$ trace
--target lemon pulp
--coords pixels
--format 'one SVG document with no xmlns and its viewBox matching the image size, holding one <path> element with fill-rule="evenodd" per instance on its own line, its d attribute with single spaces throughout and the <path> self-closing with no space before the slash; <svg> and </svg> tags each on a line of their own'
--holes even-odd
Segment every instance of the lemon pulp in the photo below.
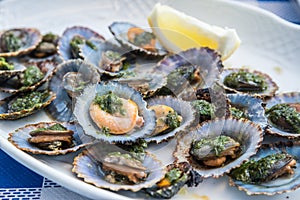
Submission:
<svg viewBox="0 0 300 200">
<path fill-rule="evenodd" d="M 148 21 L 154 33 L 163 46 L 168 50 L 174 53 L 178 53 L 180 51 L 195 47 L 208 47 L 217 51 L 221 54 L 223 60 L 227 58 L 237 49 L 240 44 L 240 40 L 235 30 L 234 29 L 224 28 L 219 27 L 208 24 L 193 17 L 187 15 L 168 6 L 159 3 L 154 6 L 152 11 L 148 17 Z"/>
</svg>

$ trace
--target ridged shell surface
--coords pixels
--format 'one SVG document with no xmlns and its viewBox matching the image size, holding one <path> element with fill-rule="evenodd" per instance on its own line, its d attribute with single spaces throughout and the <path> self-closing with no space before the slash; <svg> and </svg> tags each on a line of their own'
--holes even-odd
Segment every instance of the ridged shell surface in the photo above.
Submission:
<svg viewBox="0 0 300 200">
<path fill-rule="evenodd" d="M 17 148 L 27 152 L 35 154 L 56 155 L 61 155 L 69 153 L 74 152 L 90 144 L 92 144 L 93 140 L 92 138 L 84 134 L 83 130 L 77 123 L 73 122 L 69 122 L 61 123 L 61 125 L 65 127 L 67 130 L 71 130 L 74 132 L 73 137 L 73 141 L 74 145 L 73 147 L 62 150 L 54 150 L 56 151 L 44 150 L 39 148 L 29 143 L 28 140 L 31 136 L 30 137 L 30 132 L 35 130 L 38 128 L 45 128 L 53 125 L 57 123 L 55 122 L 41 122 L 37 124 L 29 124 L 25 126 L 20 128 L 9 134 L 9 136 L 8 140 L 17 147 Z"/>
<path fill-rule="evenodd" d="M 202 123 L 198 128 L 184 135 L 179 139 L 177 140 L 177 144 L 176 149 L 173 154 L 177 162 L 189 162 L 192 166 L 199 174 L 205 178 L 210 177 L 218 178 L 228 172 L 232 169 L 239 166 L 257 152 L 257 150 L 261 144 L 263 138 L 261 128 L 257 125 L 250 121 L 245 119 L 239 120 L 232 118 L 226 118 L 228 119 L 221 118 Z M 226 135 L 230 137 L 241 144 L 241 152 L 239 156 L 230 162 L 220 167 L 213 168 L 209 168 L 205 167 L 191 157 L 190 153 L 189 153 L 191 145 L 194 140 L 198 140 L 204 138 L 214 138 L 221 135 Z"/>
</svg>

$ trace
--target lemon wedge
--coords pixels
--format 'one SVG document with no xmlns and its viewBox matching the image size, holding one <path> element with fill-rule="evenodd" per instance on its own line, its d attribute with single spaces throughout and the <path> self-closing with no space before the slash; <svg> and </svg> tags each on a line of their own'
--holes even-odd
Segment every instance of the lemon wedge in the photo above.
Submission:
<svg viewBox="0 0 300 200">
<path fill-rule="evenodd" d="M 157 3 L 153 9 L 148 17 L 148 21 L 151 28 L 153 32 L 162 45 L 169 51 L 174 53 L 178 53 L 180 51 L 195 47 L 208 47 L 217 51 L 221 54 L 223 60 L 227 59 L 239 46 L 241 42 L 235 30 L 228 28 L 224 28 L 208 24 L 193 17 L 189 16 L 184 13 L 174 9 L 168 6 Z"/>
</svg>

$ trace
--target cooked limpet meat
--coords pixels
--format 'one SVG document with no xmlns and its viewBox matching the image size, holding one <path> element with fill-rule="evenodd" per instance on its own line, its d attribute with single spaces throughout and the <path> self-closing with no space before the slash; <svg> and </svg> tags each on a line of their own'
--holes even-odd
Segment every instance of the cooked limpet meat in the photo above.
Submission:
<svg viewBox="0 0 300 200">
<path fill-rule="evenodd" d="M 175 150 L 173 153 L 176 162 L 189 162 L 192 166 L 194 170 L 204 177 L 209 177 L 218 178 L 233 169 L 239 166 L 257 152 L 257 151 L 260 146 L 263 139 L 263 133 L 261 127 L 249 120 L 243 119 L 238 120 L 238 119 L 229 117 L 225 118 L 218 118 L 204 122 L 195 129 L 182 135 L 177 141 L 177 145 Z"/>
<path fill-rule="evenodd" d="M 182 117 L 172 108 L 168 106 L 164 105 L 152 105 L 154 106 L 150 106 L 149 109 L 154 110 L 156 115 L 156 127 L 152 135 L 153 136 L 160 134 L 163 134 L 164 132 L 168 132 L 180 126 L 181 120 L 182 122 Z"/>
<path fill-rule="evenodd" d="M 181 99 L 170 96 L 158 96 L 147 99 L 148 107 L 149 109 L 154 111 L 156 116 L 156 126 L 152 134 L 144 139 L 148 142 L 153 142 L 157 143 L 166 142 L 175 137 L 181 133 L 186 131 L 196 123 L 195 117 L 195 111 L 192 107 L 190 103 Z"/>
<path fill-rule="evenodd" d="M 279 153 L 271 154 L 262 158 L 258 160 L 251 160 L 246 162 L 239 167 L 231 171 L 229 175 L 233 178 L 240 181 L 247 183 L 252 183 L 256 184 L 269 181 L 288 174 L 294 174 L 294 170 L 292 169 L 296 167 L 296 162 L 292 155 L 285 153 Z"/>
<path fill-rule="evenodd" d="M 214 105 L 209 102 L 205 100 L 195 100 L 191 102 L 192 105 L 196 111 L 196 112 L 199 117 L 199 123 L 209 120 L 213 118 L 215 114 L 215 109 Z"/>
<path fill-rule="evenodd" d="M 129 99 L 129 100 L 119 97 L 115 94 L 111 92 L 102 96 L 97 95 L 94 100 L 89 109 L 91 117 L 100 129 L 104 127 L 108 129 L 111 134 L 124 134 L 132 130 L 136 126 L 140 127 L 143 123 L 143 118 L 138 115 L 138 108 L 136 103 Z"/>
<path fill-rule="evenodd" d="M 266 128 L 266 133 L 282 137 L 295 138 L 300 136 L 300 92 L 288 92 L 286 93 L 277 94 L 271 98 L 266 100 L 265 111 L 266 117 L 268 121 L 268 125 Z"/>
<path fill-rule="evenodd" d="M 155 127 L 155 112 L 147 108 L 147 105 L 140 93 L 127 85 L 112 81 L 108 82 L 101 82 L 97 84 L 91 85 L 85 88 L 80 96 L 77 97 L 75 106 L 74 113 L 78 121 L 83 127 L 87 134 L 99 139 L 115 143 L 116 142 L 124 143 L 129 141 L 134 142 L 151 134 Z"/>
<path fill-rule="evenodd" d="M 164 88 L 162 95 L 169 94 L 175 95 L 185 100 L 192 100 L 196 99 L 196 94 L 197 90 L 203 88 L 212 87 L 218 79 L 220 74 L 224 67 L 221 60 L 221 56 L 217 52 L 212 49 L 205 47 L 201 48 L 194 48 L 179 52 L 179 53 L 167 56 L 158 63 L 156 70 L 157 71 L 166 75 L 167 77 L 167 84 Z"/>
<path fill-rule="evenodd" d="M 266 90 L 268 86 L 267 87 L 266 81 L 265 81 L 263 76 L 258 74 L 251 73 L 243 70 L 238 71 L 240 72 L 234 72 L 226 76 L 224 80 L 224 84 L 229 87 L 233 88 L 239 91 L 245 91 L 249 92 L 256 91 L 262 91 Z"/>
<path fill-rule="evenodd" d="M 163 56 L 167 54 L 167 52 L 162 46 L 151 31 L 148 31 L 128 22 L 113 22 L 109 27 L 110 32 L 114 35 L 115 39 L 123 46 L 130 49 L 130 50 L 134 50 L 137 53 L 151 57 Z"/>
<path fill-rule="evenodd" d="M 278 89 L 278 85 L 274 82 L 270 76 L 266 74 L 259 71 L 242 68 L 227 68 L 229 69 L 224 69 L 220 76 L 220 83 L 224 88 L 227 92 L 242 93 L 246 93 L 254 96 L 269 97 L 273 96 Z"/>
<path fill-rule="evenodd" d="M 186 185 L 189 187 L 195 187 L 204 180 L 202 178 L 196 171 L 195 172 L 192 168 L 187 162 L 182 162 L 180 163 L 173 163 L 166 166 L 167 172 L 165 175 L 165 177 L 158 182 L 153 186 L 149 188 L 145 189 L 146 193 L 155 198 L 164 198 L 164 199 L 168 198 L 168 199 L 176 195 L 183 186 Z"/>
<path fill-rule="evenodd" d="M 74 132 L 71 130 L 66 129 L 65 127 L 60 124 L 57 123 L 53 125 L 46 128 L 39 128 L 35 130 L 30 132 L 31 138 L 28 139 L 28 142 L 33 144 L 41 149 L 46 150 L 53 150 L 53 151 L 65 149 L 69 148 L 74 146 L 73 141 L 73 137 Z"/>
<path fill-rule="evenodd" d="M 86 135 L 81 127 L 78 123 L 74 122 L 65 122 L 61 123 L 55 122 L 41 122 L 34 124 L 28 124 L 15 130 L 15 131 L 9 134 L 8 140 L 17 148 L 23 151 L 28 152 L 34 154 L 40 154 L 52 156 L 53 155 L 63 155 L 69 153 L 74 152 L 80 149 L 93 143 L 94 139 L 91 137 Z"/>
<path fill-rule="evenodd" d="M 299 141 L 292 141 L 290 140 L 285 142 L 281 141 L 269 143 L 262 144 L 257 153 L 250 158 L 249 160 L 238 167 L 232 170 L 228 173 L 230 186 L 236 186 L 239 190 L 244 191 L 249 195 L 271 195 L 280 194 L 293 191 L 299 188 L 300 183 L 299 176 L 300 172 L 299 165 L 299 159 L 300 145 Z"/>
<path fill-rule="evenodd" d="M 56 98 L 55 94 L 46 90 L 44 91 L 37 91 L 29 92 L 21 94 L 16 94 L 5 98 L 0 101 L 0 119 L 6 119 L 13 120 L 21 118 L 30 115 L 47 106 Z"/>
<path fill-rule="evenodd" d="M 43 84 L 44 83 L 51 77 L 52 70 L 55 68 L 56 64 L 57 64 L 55 60 L 49 60 L 33 62 L 28 62 L 21 59 L 14 59 L 10 59 L 12 65 L 14 65 L 15 70 L 8 70 L 12 72 L 11 77 L 7 77 L 7 80 L 6 80 L 2 83 L 0 87 L 0 91 L 7 93 L 11 93 L 13 94 L 23 92 L 32 91 Z M 21 70 L 23 70 L 16 74 L 12 73 L 16 70 L 16 71 L 21 69 Z"/>
<path fill-rule="evenodd" d="M 112 72 L 117 72 L 121 70 L 123 66 L 123 61 L 126 60 L 126 57 L 121 57 L 123 56 L 119 53 L 115 51 L 108 50 L 104 52 L 102 52 L 102 59 L 100 65 L 105 70 Z"/>
<path fill-rule="evenodd" d="M 93 30 L 87 27 L 78 26 L 74 26 L 66 29 L 63 33 L 58 42 L 58 54 L 65 60 L 73 59 L 82 58 L 80 54 L 81 52 L 81 47 L 79 46 L 85 45 L 89 47 L 90 49 L 95 50 L 95 44 L 89 40 L 93 39 L 97 39 L 103 41 L 104 41 L 104 37 L 99 34 Z"/>
<path fill-rule="evenodd" d="M 43 34 L 42 40 L 30 55 L 31 56 L 35 58 L 44 58 L 53 55 L 57 53 L 57 48 L 59 37 L 58 35 L 52 33 L 48 33 L 44 35 Z"/>
<path fill-rule="evenodd" d="M 222 165 L 229 159 L 233 159 L 239 156 L 240 148 L 240 143 L 231 138 L 231 137 L 223 135 L 221 135 L 214 138 L 203 138 L 199 140 L 195 140 L 191 145 L 190 153 L 197 161 L 201 161 L 205 165 L 211 167 L 218 167 Z"/>
<path fill-rule="evenodd" d="M 103 158 L 102 164 L 102 168 L 106 175 L 105 179 L 110 182 L 113 183 L 118 183 L 122 182 L 124 184 L 135 184 L 139 182 L 144 181 L 147 176 L 148 175 L 146 171 L 147 169 L 143 166 L 142 162 L 136 159 L 129 154 L 125 153 L 115 152 L 111 152 Z"/>
<path fill-rule="evenodd" d="M 39 31 L 39 30 L 32 28 L 16 28 L 14 29 L 10 29 L 5 31 L 0 34 L 0 57 L 10 57 L 22 55 L 28 53 L 29 53 L 36 48 L 36 47 L 40 42 L 42 38 L 42 36 Z"/>
<path fill-rule="evenodd" d="M 132 43 L 137 46 L 147 50 L 150 51 L 156 52 L 157 51 L 155 48 L 156 39 L 154 34 L 146 31 L 141 28 L 137 27 L 131 27 L 133 28 L 129 28 L 127 33 L 128 41 Z"/>
<path fill-rule="evenodd" d="M 274 125 L 280 129 L 281 129 L 288 132 L 296 133 L 300 133 L 300 103 L 283 103 L 281 104 L 277 104 L 266 110 L 266 114 L 268 118 L 272 123 Z"/>
<path fill-rule="evenodd" d="M 129 152 L 113 144 L 101 141 L 89 146 L 80 154 L 74 159 L 72 171 L 77 174 L 78 177 L 83 178 L 84 182 L 90 183 L 98 187 L 109 189 L 113 191 L 124 190 L 130 190 L 135 192 L 141 190 L 141 189 L 150 187 L 163 178 L 165 174 L 165 170 L 160 161 L 156 159 L 154 155 L 145 151 L 145 155 L 142 159 L 138 159 Z"/>
<path fill-rule="evenodd" d="M 21 96 L 15 99 L 8 103 L 8 112 L 11 113 L 16 112 L 20 112 L 20 111 L 33 108 L 35 105 L 40 104 L 48 97 L 49 93 L 48 91 L 38 92 L 40 91 L 35 91 Z"/>
</svg>

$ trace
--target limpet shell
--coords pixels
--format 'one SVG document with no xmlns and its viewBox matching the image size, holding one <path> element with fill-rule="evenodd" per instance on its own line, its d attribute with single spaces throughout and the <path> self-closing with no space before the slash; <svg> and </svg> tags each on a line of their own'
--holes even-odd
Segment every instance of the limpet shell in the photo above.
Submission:
<svg viewBox="0 0 300 200">
<path fill-rule="evenodd" d="M 300 153 L 300 145 L 299 141 L 290 142 L 285 143 L 281 142 L 270 144 L 263 144 L 259 150 L 256 155 L 252 156 L 251 159 L 257 160 L 261 158 L 274 153 L 285 152 L 289 154 L 294 156 L 297 163 L 294 169 L 294 174 L 290 176 L 280 177 L 274 180 L 265 183 L 257 184 L 250 184 L 235 180 L 229 177 L 229 185 L 237 187 L 239 190 L 244 191 L 249 195 L 266 195 L 270 196 L 272 195 L 285 193 L 294 191 L 300 187 L 300 161 L 299 157 Z"/>
<path fill-rule="evenodd" d="M 73 113 L 73 108 L 76 101 L 68 95 L 68 93 L 64 87 L 63 83 L 63 79 L 66 74 L 70 72 L 77 72 L 83 75 L 84 79 L 89 81 L 88 85 L 89 84 L 94 84 L 100 81 L 100 76 L 95 67 L 91 65 L 84 61 L 79 59 L 75 60 L 70 60 L 60 64 L 56 68 L 53 72 L 53 74 L 49 82 L 49 89 L 56 94 L 56 98 L 46 109 L 47 113 L 54 119 L 57 121 L 72 121 L 75 119 Z"/>
<path fill-rule="evenodd" d="M 265 116 L 265 111 L 263 106 L 264 104 L 263 100 L 258 97 L 256 97 L 246 94 L 227 94 L 227 96 L 230 102 L 231 106 L 233 106 L 239 108 L 243 111 L 244 111 L 247 116 L 247 120 L 248 119 L 253 122 L 260 125 L 263 130 L 267 125 L 267 119 Z"/>
<path fill-rule="evenodd" d="M 142 98 L 141 94 L 132 88 L 126 85 L 121 84 L 117 82 L 111 81 L 111 82 L 95 84 L 85 88 L 83 92 L 80 96 L 76 98 L 76 102 L 75 106 L 74 113 L 78 121 L 82 126 L 86 133 L 98 139 L 111 142 L 116 142 L 135 141 L 136 139 L 144 137 L 150 134 L 154 130 L 155 126 L 155 113 L 147 108 L 146 102 Z M 121 135 L 115 135 L 102 133 L 100 128 L 95 124 L 91 118 L 89 113 L 89 109 L 90 105 L 97 94 L 102 95 L 106 94 L 110 91 L 120 97 L 125 99 L 129 99 L 136 103 L 138 107 L 138 114 L 143 117 L 144 123 L 141 128 L 135 128 L 128 133 Z"/>
<path fill-rule="evenodd" d="M 222 87 L 224 87 L 224 89 L 232 93 L 246 93 L 250 95 L 263 97 L 264 98 L 273 96 L 278 89 L 278 87 L 276 83 L 274 82 L 270 76 L 262 72 L 256 70 L 252 70 L 243 68 L 226 68 L 228 69 L 224 69 L 220 76 L 220 78 L 219 82 Z M 267 85 L 267 89 L 263 91 L 255 92 L 245 92 L 239 91 L 233 88 L 231 88 L 225 85 L 224 82 L 225 79 L 229 74 L 234 73 L 241 71 L 242 70 L 248 73 L 253 73 L 257 75 L 264 77 Z"/>
<path fill-rule="evenodd" d="M 26 67 L 20 64 L 14 63 L 14 69 L 12 70 L 0 70 L 0 78 L 1 88 L 4 83 L 5 85 L 5 81 L 6 81 L 22 73 L 26 68 Z"/>
<path fill-rule="evenodd" d="M 43 79 L 32 85 L 28 86 L 24 86 L 18 87 L 19 85 L 19 80 L 12 80 L 12 79 L 7 81 L 3 84 L 1 84 L 0 89 L 2 92 L 14 94 L 20 92 L 26 92 L 35 90 L 37 88 L 46 82 L 51 78 L 52 71 L 53 71 L 57 64 L 55 61 L 40 61 L 42 62 L 28 63 L 16 63 L 15 67 L 16 66 L 22 66 L 23 64 L 24 69 L 26 66 L 26 68 L 30 66 L 35 66 L 39 68 L 44 75 Z M 24 71 L 23 69 L 22 73 Z"/>
<path fill-rule="evenodd" d="M 72 172 L 76 173 L 77 177 L 81 178 L 86 182 L 94 185 L 101 188 L 109 189 L 113 191 L 124 190 L 130 190 L 134 192 L 141 190 L 142 188 L 146 188 L 150 187 L 163 178 L 166 172 L 162 165 L 161 161 L 157 160 L 155 156 L 147 152 L 143 161 L 143 166 L 146 167 L 149 174 L 145 181 L 133 185 L 117 184 L 110 183 L 105 180 L 104 174 L 99 164 L 90 154 L 90 149 L 95 147 L 95 150 L 100 152 L 96 154 L 101 154 L 101 152 L 106 151 L 111 147 L 108 147 L 109 144 L 98 143 L 86 149 L 79 155 L 74 159 Z M 115 145 L 110 145 L 115 147 L 116 149 Z"/>
<path fill-rule="evenodd" d="M 8 106 L 9 102 L 16 98 L 21 97 L 19 96 L 24 94 L 15 94 L 11 96 L 5 98 L 1 100 L 0 101 L 0 121 L 1 119 L 10 120 L 14 120 L 28 116 L 38 111 L 39 110 L 44 108 L 48 106 L 56 97 L 56 95 L 52 92 L 50 91 L 48 96 L 44 101 L 43 103 L 35 105 L 34 107 L 17 112 L 14 112 L 8 113 Z"/>
<path fill-rule="evenodd" d="M 217 178 L 223 175 L 228 172 L 232 169 L 241 165 L 244 161 L 248 160 L 250 156 L 254 155 L 261 144 L 263 139 L 262 135 L 262 131 L 260 127 L 249 120 L 243 119 L 238 120 L 233 118 L 220 118 L 218 119 L 212 120 L 205 122 L 200 126 L 194 130 L 184 135 L 179 139 L 177 140 L 177 144 L 176 149 L 173 154 L 177 162 L 189 162 L 192 166 L 199 174 L 205 178 L 210 177 Z M 196 161 L 191 157 L 189 152 L 191 144 L 194 140 L 205 138 L 213 138 L 220 135 L 225 135 L 229 136 L 241 144 L 241 155 L 235 159 L 228 163 L 220 167 L 214 168 L 209 168 L 205 167 Z"/>
<path fill-rule="evenodd" d="M 117 41 L 124 46 L 132 50 L 134 50 L 138 53 L 143 54 L 150 57 L 154 56 L 163 56 L 167 54 L 167 52 L 162 46 L 156 38 L 156 40 L 155 47 L 157 51 L 158 52 L 154 52 L 144 49 L 133 44 L 128 40 L 127 33 L 130 28 L 137 27 L 139 27 L 135 25 L 127 22 L 113 22 L 109 27 L 110 32 L 112 33 Z M 150 31 L 146 31 L 148 30 L 144 29 L 146 32 L 151 32 L 151 29 L 149 28 Z"/>
<path fill-rule="evenodd" d="M 114 43 L 114 41 L 105 41 L 97 39 L 91 39 L 90 41 L 94 44 L 96 49 L 92 49 L 86 45 L 82 45 L 81 48 L 81 52 L 80 54 L 84 60 L 94 65 L 101 74 L 103 73 L 107 75 L 112 77 L 119 76 L 126 71 L 130 70 L 131 67 L 132 69 L 132 66 L 128 67 L 130 68 L 125 70 L 121 69 L 121 70 L 117 72 L 113 72 L 106 70 L 101 66 L 101 62 L 103 59 L 102 53 L 106 51 L 111 51 L 119 53 L 121 56 L 130 59 L 130 50 L 127 49 L 123 47 L 119 46 Z M 128 64 L 131 65 L 129 63 L 127 60 Z"/>
<path fill-rule="evenodd" d="M 73 58 L 71 54 L 70 42 L 75 35 L 79 35 L 88 40 L 92 38 L 97 38 L 100 40 L 104 40 L 104 37 L 91 29 L 87 27 L 78 26 L 74 26 L 66 29 L 59 40 L 58 45 L 58 53 L 64 60 L 68 60 Z"/>
<path fill-rule="evenodd" d="M 167 56 L 158 63 L 156 68 L 156 72 L 165 74 L 167 76 L 176 69 L 179 69 L 183 67 L 193 67 L 197 72 L 198 70 L 200 80 L 195 84 L 190 84 L 188 79 L 184 77 L 178 77 L 180 81 L 185 82 L 181 85 L 177 85 L 175 89 L 173 85 L 168 82 L 166 86 L 173 93 L 177 96 L 182 98 L 186 100 L 196 99 L 196 90 L 200 88 L 204 88 L 211 87 L 219 78 L 220 73 L 224 67 L 221 60 L 221 56 L 215 51 L 206 47 L 202 48 L 194 48 L 183 51 L 176 54 Z M 173 79 L 170 81 L 174 81 Z"/>
<path fill-rule="evenodd" d="M 1 33 L 0 34 L 0 40 L 1 40 L 3 35 L 8 32 L 16 32 L 21 34 L 25 33 L 26 35 L 25 41 L 26 39 L 26 41 L 24 46 L 20 47 L 17 51 L 11 52 L 5 52 L 1 49 L 1 45 L 0 48 L 0 57 L 9 57 L 18 56 L 29 53 L 36 48 L 36 47 L 40 42 L 42 38 L 42 36 L 39 30 L 34 28 L 14 28 L 16 29 L 11 29 L 4 31 Z"/>
<path fill-rule="evenodd" d="M 281 93 L 276 95 L 269 99 L 265 101 L 266 105 L 265 108 L 266 110 L 277 104 L 286 103 L 300 103 L 300 92 L 288 92 L 284 93 Z M 277 136 L 285 137 L 290 138 L 299 138 L 300 136 L 300 134 L 296 133 L 288 132 L 276 127 L 277 126 L 272 126 L 272 121 L 271 123 L 269 119 L 268 121 L 268 125 L 266 129 L 266 133 L 269 134 Z"/>
<path fill-rule="evenodd" d="M 13 132 L 9 134 L 8 140 L 13 144 L 20 150 L 35 154 L 57 155 L 61 155 L 69 153 L 74 152 L 92 143 L 93 139 L 92 138 L 85 135 L 83 129 L 77 123 L 73 122 L 69 122 L 61 123 L 66 129 L 74 131 L 73 137 L 74 147 L 69 148 L 62 150 L 48 151 L 50 150 L 43 150 L 29 143 L 28 140 L 31 137 L 29 133 L 32 131 L 36 130 L 37 128 L 48 127 L 53 125 L 57 123 L 58 122 L 39 122 L 41 123 L 33 124 L 29 124 L 23 127 L 19 128 Z"/>
<path fill-rule="evenodd" d="M 191 125 L 195 124 L 195 111 L 192 107 L 190 103 L 170 96 L 166 96 L 162 97 L 155 97 L 148 100 L 147 99 L 148 107 L 155 105 L 164 105 L 168 106 L 172 108 L 182 117 L 182 121 L 180 125 L 180 126 L 169 132 L 164 134 L 159 134 L 155 136 L 151 136 L 147 137 L 144 138 L 146 142 L 153 142 L 158 143 L 165 142 L 174 137 L 178 134 L 182 132 L 187 131 Z"/>
</svg>

